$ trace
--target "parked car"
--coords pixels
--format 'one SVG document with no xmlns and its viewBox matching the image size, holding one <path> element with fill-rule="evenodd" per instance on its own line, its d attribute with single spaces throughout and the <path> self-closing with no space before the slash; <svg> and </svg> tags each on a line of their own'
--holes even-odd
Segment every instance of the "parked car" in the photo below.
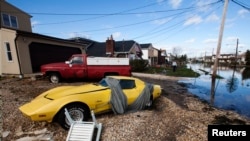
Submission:
<svg viewBox="0 0 250 141">
<path fill-rule="evenodd" d="M 60 86 L 44 92 L 35 98 L 31 101 L 19 107 L 19 109 L 24 115 L 28 117 L 33 121 L 38 121 L 57 122 L 65 129 L 69 129 L 70 125 L 68 121 L 65 116 L 65 108 L 67 109 L 71 117 L 76 121 L 87 121 L 91 115 L 90 113 L 92 110 L 96 114 L 112 111 L 116 114 L 121 114 L 125 113 L 130 110 L 142 110 L 152 106 L 153 102 L 157 98 L 161 95 L 161 86 L 156 84 L 151 84 L 134 77 L 124 76 L 107 76 L 97 83 L 87 84 L 76 86 Z"/>
</svg>

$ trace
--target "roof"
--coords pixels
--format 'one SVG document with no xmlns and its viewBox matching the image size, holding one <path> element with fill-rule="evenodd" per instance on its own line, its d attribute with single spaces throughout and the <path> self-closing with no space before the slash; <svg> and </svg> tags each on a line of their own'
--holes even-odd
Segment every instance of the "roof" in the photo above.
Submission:
<svg viewBox="0 0 250 141">
<path fill-rule="evenodd" d="M 93 42 L 93 44 L 92 44 L 88 47 L 86 51 L 89 56 L 95 56 L 104 57 L 108 56 L 106 54 L 106 42 Z M 114 52 L 129 52 L 130 50 L 136 42 L 132 40 L 129 40 L 125 41 L 115 41 L 115 45 Z"/>
<path fill-rule="evenodd" d="M 0 3 L 3 3 L 2 2 L 10 6 L 23 13 L 31 17 L 33 17 L 31 15 L 24 11 L 13 5 L 9 3 L 5 0 L 0 0 Z M 2 11 L 1 9 L 1 12 L 5 12 L 9 13 L 13 11 Z M 1 4 L 1 5 L 2 5 L 3 4 Z"/>
<path fill-rule="evenodd" d="M 74 37 L 67 40 L 83 43 L 86 44 L 90 44 L 96 42 L 96 41 L 84 38 L 80 37 Z"/>
<path fill-rule="evenodd" d="M 63 42 L 73 44 L 79 45 L 83 45 L 85 44 L 81 43 L 65 39 L 62 39 L 49 36 L 39 34 L 25 31 L 17 30 L 16 29 L 17 34 L 17 38 L 20 34 L 21 36 L 32 37 L 37 38 L 50 40 Z"/>
<path fill-rule="evenodd" d="M 142 49 L 147 49 L 148 48 L 153 44 L 147 43 L 149 44 L 140 44 L 140 45 Z"/>
<path fill-rule="evenodd" d="M 89 56 L 95 56 L 104 57 L 108 56 L 106 54 L 106 47 L 105 43 L 102 43 L 96 42 L 87 47 L 86 52 L 88 55 Z"/>
<path fill-rule="evenodd" d="M 135 43 L 136 45 L 136 42 L 132 40 L 127 40 L 129 41 L 119 41 L 115 42 L 115 50 L 113 51 L 118 52 L 129 52 L 131 48 L 132 48 Z"/>
</svg>

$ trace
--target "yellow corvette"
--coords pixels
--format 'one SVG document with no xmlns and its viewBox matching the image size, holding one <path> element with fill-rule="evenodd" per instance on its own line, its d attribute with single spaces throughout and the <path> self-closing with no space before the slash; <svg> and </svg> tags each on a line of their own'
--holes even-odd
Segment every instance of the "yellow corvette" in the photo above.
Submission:
<svg viewBox="0 0 250 141">
<path fill-rule="evenodd" d="M 77 121 L 87 121 L 90 116 L 90 111 L 93 110 L 95 114 L 104 113 L 102 112 L 112 111 L 116 114 L 122 114 L 132 110 L 141 110 L 152 106 L 153 102 L 156 98 L 160 96 L 161 92 L 161 85 L 151 84 L 143 81 L 137 78 L 124 76 L 108 76 L 104 78 L 98 83 L 89 84 L 77 86 L 61 86 L 47 91 L 41 94 L 31 101 L 19 107 L 19 109 L 23 114 L 29 118 L 34 121 L 38 121 L 57 122 L 65 129 L 69 129 L 70 125 L 64 113 L 64 109 L 66 108 L 73 119 Z"/>
</svg>

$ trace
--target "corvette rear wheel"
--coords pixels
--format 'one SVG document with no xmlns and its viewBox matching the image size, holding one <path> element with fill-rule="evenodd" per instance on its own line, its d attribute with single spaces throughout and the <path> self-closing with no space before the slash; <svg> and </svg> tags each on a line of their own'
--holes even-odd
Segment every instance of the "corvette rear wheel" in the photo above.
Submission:
<svg viewBox="0 0 250 141">
<path fill-rule="evenodd" d="M 90 115 L 89 109 L 84 106 L 79 104 L 71 104 L 73 105 L 69 105 L 65 107 L 68 110 L 69 114 L 74 121 L 87 121 Z M 58 120 L 58 122 L 61 126 L 63 128 L 67 130 L 70 128 L 70 123 L 66 117 L 65 114 L 65 109 L 61 109 L 60 113 L 59 114 L 57 122 Z"/>
</svg>

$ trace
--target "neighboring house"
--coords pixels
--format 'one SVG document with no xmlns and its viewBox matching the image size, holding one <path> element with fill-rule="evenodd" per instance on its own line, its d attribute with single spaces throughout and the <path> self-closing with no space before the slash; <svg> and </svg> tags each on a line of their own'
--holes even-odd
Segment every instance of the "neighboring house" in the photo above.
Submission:
<svg viewBox="0 0 250 141">
<path fill-rule="evenodd" d="M 240 59 L 241 61 L 241 57 L 239 56 L 237 56 L 237 60 L 236 59 L 236 55 L 231 53 L 232 54 L 220 54 L 219 59 L 218 57 L 219 63 L 231 63 L 237 61 L 237 63 Z M 212 60 L 214 61 L 216 57 L 216 55 L 211 56 L 213 57 Z"/>
<path fill-rule="evenodd" d="M 22 75 L 34 73 L 40 71 L 40 65 L 53 62 L 64 61 L 69 58 L 72 54 L 79 53 L 85 53 L 85 48 L 88 44 L 73 42 L 75 41 L 61 39 L 52 37 L 46 36 L 39 34 L 32 33 L 31 23 L 30 20 L 31 16 L 25 12 L 10 4 L 3 0 L 0 0 L 0 36 L 0 75 Z"/>
<path fill-rule="evenodd" d="M 205 56 L 204 59 L 205 64 L 206 63 L 210 63 L 213 62 L 213 57 L 211 56 Z"/>
<path fill-rule="evenodd" d="M 143 52 L 143 56 L 142 56 L 144 60 L 148 60 L 150 66 L 154 66 L 159 65 L 159 59 L 160 61 L 159 57 L 161 54 L 158 49 L 154 48 L 152 44 L 150 43 L 146 44 L 140 44 Z"/>
<path fill-rule="evenodd" d="M 152 44 L 148 43 L 149 44 L 140 44 L 143 54 L 142 58 L 145 60 L 149 60 L 147 61 L 150 62 L 149 57 L 149 48 L 152 47 Z M 149 62 L 149 64 L 150 64 L 150 63 Z"/>
<path fill-rule="evenodd" d="M 236 60 L 239 64 L 243 65 L 241 64 L 245 64 L 245 53 L 239 54 L 237 54 L 237 60 L 236 58 L 236 54 L 232 54 L 233 53 L 229 54 L 220 54 L 219 58 L 218 59 L 219 63 L 226 63 L 230 64 L 235 62 Z M 204 62 L 206 63 L 210 63 L 215 61 L 216 57 L 216 55 L 211 55 L 213 56 L 205 56 L 204 58 Z"/>
<path fill-rule="evenodd" d="M 140 44 L 132 40 L 124 41 L 115 41 L 111 34 L 111 37 L 107 39 L 105 43 L 101 42 L 94 42 L 87 47 L 86 52 L 89 55 L 87 56 L 105 57 L 116 57 L 121 58 L 123 57 L 133 59 L 141 59 L 143 54 L 141 49 Z"/>
<path fill-rule="evenodd" d="M 160 51 L 159 55 L 160 54 L 158 61 L 159 59 L 159 63 L 160 65 L 164 65 L 168 64 L 168 56 L 166 50 L 162 49 L 160 49 L 159 53 Z"/>
</svg>

